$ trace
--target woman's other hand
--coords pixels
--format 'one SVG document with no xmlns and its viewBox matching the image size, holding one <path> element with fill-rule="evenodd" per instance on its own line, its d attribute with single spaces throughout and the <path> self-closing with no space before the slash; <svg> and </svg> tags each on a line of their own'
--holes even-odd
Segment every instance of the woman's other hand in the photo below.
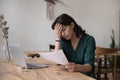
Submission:
<svg viewBox="0 0 120 80">
<path fill-rule="evenodd" d="M 92 70 L 92 66 L 89 64 L 83 64 L 85 65 L 78 64 L 72 63 L 74 62 L 70 62 L 66 64 L 65 67 L 67 69 L 69 70 L 67 71 L 74 72 L 88 72 Z"/>
<path fill-rule="evenodd" d="M 74 72 L 79 71 L 77 70 L 79 66 L 79 65 L 72 62 L 70 62 L 66 64 L 65 67 L 67 69 L 69 70 L 67 71 Z"/>
</svg>

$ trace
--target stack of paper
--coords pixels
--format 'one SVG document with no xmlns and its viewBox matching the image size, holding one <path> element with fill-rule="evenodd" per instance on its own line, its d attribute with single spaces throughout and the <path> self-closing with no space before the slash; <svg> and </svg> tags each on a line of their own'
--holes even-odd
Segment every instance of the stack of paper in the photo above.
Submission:
<svg viewBox="0 0 120 80">
<path fill-rule="evenodd" d="M 43 58 L 48 60 L 59 64 L 64 65 L 68 63 L 68 61 L 62 50 L 58 50 L 58 51 L 43 53 L 39 53 L 42 58 L 43 56 Z"/>
</svg>

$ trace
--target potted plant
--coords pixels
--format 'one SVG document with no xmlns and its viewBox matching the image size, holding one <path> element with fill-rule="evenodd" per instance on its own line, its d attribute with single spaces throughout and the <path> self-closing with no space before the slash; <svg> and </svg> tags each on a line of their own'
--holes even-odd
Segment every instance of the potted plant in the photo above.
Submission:
<svg viewBox="0 0 120 80">
<path fill-rule="evenodd" d="M 8 38 L 8 31 L 9 27 L 6 27 L 7 21 L 3 21 L 4 17 L 3 15 L 0 15 L 0 28 L 3 34 L 3 37 L 5 41 L 5 53 L 9 63 L 11 60 L 10 51 L 9 51 Z"/>
<path fill-rule="evenodd" d="M 114 30 L 112 30 L 111 40 L 110 47 L 111 48 L 117 48 L 115 41 L 115 37 Z M 120 69 L 120 56 L 117 56 L 117 68 Z M 113 64 L 114 63 L 110 62 L 111 66 L 113 66 Z M 112 58 L 111 57 L 111 59 L 112 59 Z"/>
<path fill-rule="evenodd" d="M 115 39 L 114 30 L 112 30 L 111 41 L 110 48 L 115 48 Z"/>
</svg>

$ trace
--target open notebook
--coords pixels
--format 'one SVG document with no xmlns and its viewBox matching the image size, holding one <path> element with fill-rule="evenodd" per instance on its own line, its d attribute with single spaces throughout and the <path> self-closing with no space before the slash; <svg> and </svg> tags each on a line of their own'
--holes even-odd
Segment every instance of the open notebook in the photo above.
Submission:
<svg viewBox="0 0 120 80">
<path fill-rule="evenodd" d="M 25 56 L 24 56 L 22 48 L 20 44 L 11 44 L 9 45 L 10 51 L 10 53 L 15 64 L 23 68 L 28 69 L 32 69 L 45 68 L 50 66 L 47 64 L 33 63 L 26 63 L 25 60 Z"/>
</svg>

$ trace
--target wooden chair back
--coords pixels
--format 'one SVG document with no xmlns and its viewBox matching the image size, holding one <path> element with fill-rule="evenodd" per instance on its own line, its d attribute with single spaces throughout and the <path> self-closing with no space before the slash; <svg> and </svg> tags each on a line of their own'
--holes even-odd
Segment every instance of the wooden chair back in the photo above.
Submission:
<svg viewBox="0 0 120 80">
<path fill-rule="evenodd" d="M 102 80 L 100 79 L 101 75 L 101 69 L 102 59 L 100 58 L 95 58 L 95 69 L 96 79 L 98 80 Z"/>
<path fill-rule="evenodd" d="M 113 54 L 117 54 L 117 50 L 118 52 L 117 48 L 108 48 L 100 47 L 96 47 L 95 54 L 96 52 L 96 58 L 102 58 L 101 70 L 101 74 L 104 74 L 105 80 L 107 80 L 107 73 L 113 73 L 114 79 L 116 75 L 116 72 L 115 72 L 117 68 L 116 66 L 118 65 L 116 65 L 117 59 L 116 58 L 118 57 L 111 55 Z M 110 64 L 110 63 L 108 62 L 113 62 L 113 68 L 112 66 L 110 70 Z M 114 80 L 116 80 L 115 78 Z M 110 58 L 111 58 L 111 59 L 110 60 Z M 109 69 L 108 67 L 109 66 Z M 108 65 L 108 64 L 109 64 L 109 65 Z"/>
<path fill-rule="evenodd" d="M 101 55 L 108 55 L 113 53 L 117 53 L 118 49 L 117 51 L 117 48 L 108 48 L 100 47 L 96 47 L 96 48 L 95 52 L 97 57 L 99 57 Z"/>
</svg>

